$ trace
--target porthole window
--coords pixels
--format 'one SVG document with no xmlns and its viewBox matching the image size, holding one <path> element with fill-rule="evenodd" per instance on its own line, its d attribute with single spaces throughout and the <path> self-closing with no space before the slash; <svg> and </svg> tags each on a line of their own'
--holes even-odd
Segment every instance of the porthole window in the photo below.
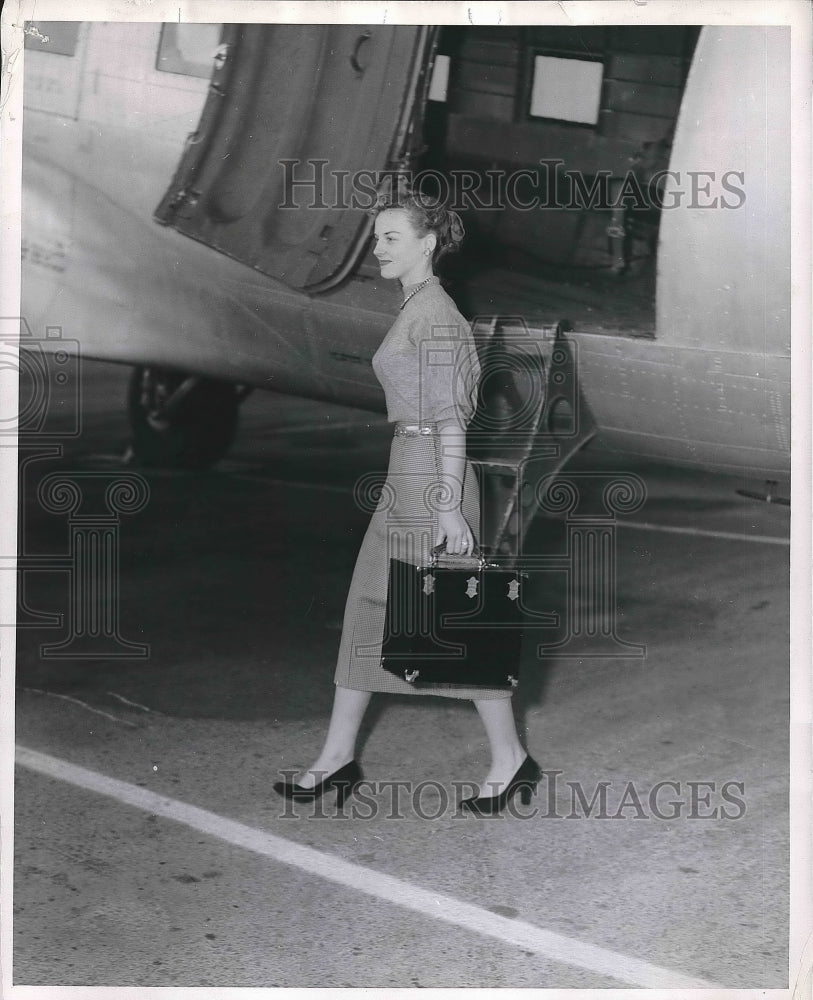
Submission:
<svg viewBox="0 0 813 1000">
<path fill-rule="evenodd" d="M 600 61 L 558 57 L 537 54 L 534 58 L 529 112 L 531 116 L 590 125 L 598 123 L 604 66 Z"/>
</svg>

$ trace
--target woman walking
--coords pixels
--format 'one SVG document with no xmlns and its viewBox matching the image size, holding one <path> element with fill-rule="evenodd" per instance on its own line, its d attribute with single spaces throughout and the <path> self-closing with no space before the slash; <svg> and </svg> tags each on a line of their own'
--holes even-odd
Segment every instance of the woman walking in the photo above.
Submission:
<svg viewBox="0 0 813 1000">
<path fill-rule="evenodd" d="M 476 477 L 465 451 L 466 427 L 474 411 L 480 370 L 470 328 L 434 275 L 434 265 L 444 254 L 457 249 L 464 232 L 458 214 L 418 194 L 408 194 L 381 205 L 375 219 L 375 253 L 382 277 L 400 281 L 404 295 L 398 315 L 372 360 L 374 370 L 385 391 L 388 418 L 395 426 L 387 479 L 360 549 L 347 600 L 335 679 L 335 699 L 324 744 L 318 758 L 294 781 L 277 782 L 274 790 L 289 799 L 310 800 L 335 787 L 340 804 L 362 776 L 355 758 L 356 738 L 372 692 L 418 695 L 425 693 L 473 700 L 484 726 L 491 750 L 491 766 L 479 787 L 480 795 L 462 801 L 461 807 L 477 814 L 493 814 L 503 809 L 513 794 L 536 784 L 540 771 L 519 742 L 509 690 L 435 685 L 424 691 L 385 671 L 380 664 L 385 621 L 389 561 L 392 556 L 415 565 L 428 564 L 432 548 L 444 544 L 448 554 L 472 554 L 479 525 L 479 497 Z"/>
</svg>

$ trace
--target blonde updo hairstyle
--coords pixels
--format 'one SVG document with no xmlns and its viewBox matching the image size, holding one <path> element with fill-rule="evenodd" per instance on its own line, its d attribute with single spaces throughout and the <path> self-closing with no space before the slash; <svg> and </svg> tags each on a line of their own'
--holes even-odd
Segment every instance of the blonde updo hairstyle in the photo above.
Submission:
<svg viewBox="0 0 813 1000">
<path fill-rule="evenodd" d="M 420 238 L 432 232 L 436 237 L 436 243 L 432 256 L 433 265 L 445 255 L 457 252 L 465 234 L 463 224 L 457 212 L 447 208 L 443 202 L 417 192 L 404 192 L 380 199 L 373 212 L 376 216 L 385 210 L 398 209 L 405 211 Z"/>
</svg>

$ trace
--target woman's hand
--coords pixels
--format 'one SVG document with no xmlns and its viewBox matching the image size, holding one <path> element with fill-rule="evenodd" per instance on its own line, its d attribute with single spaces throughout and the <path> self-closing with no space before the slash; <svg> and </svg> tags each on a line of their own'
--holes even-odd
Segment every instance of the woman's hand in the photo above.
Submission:
<svg viewBox="0 0 813 1000">
<path fill-rule="evenodd" d="M 465 519 L 459 509 L 441 512 L 438 516 L 438 532 L 435 543 L 436 547 L 446 541 L 446 554 L 471 554 L 473 547 L 473 538 L 472 533 Z"/>
</svg>

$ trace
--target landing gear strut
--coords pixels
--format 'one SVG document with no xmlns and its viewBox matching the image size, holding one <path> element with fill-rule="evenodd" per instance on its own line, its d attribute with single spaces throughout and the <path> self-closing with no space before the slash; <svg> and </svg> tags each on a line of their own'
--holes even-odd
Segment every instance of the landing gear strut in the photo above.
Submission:
<svg viewBox="0 0 813 1000">
<path fill-rule="evenodd" d="M 128 384 L 127 407 L 131 433 L 131 455 L 136 463 L 148 466 L 168 466 L 185 469 L 199 469 L 211 465 L 226 453 L 236 433 L 239 405 L 250 390 L 230 383 L 193 376 L 173 370 L 151 366 L 135 368 Z"/>
</svg>

